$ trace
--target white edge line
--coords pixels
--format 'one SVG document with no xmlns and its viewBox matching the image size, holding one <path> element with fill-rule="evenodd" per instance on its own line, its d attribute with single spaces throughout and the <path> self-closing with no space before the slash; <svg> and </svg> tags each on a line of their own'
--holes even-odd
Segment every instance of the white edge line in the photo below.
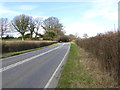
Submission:
<svg viewBox="0 0 120 90">
<path fill-rule="evenodd" d="M 50 84 L 55 75 L 59 69 L 66 57 L 70 49 L 71 44 L 70 44 L 68 49 L 65 55 L 60 63 L 53 74 L 52 75 L 48 82 L 47 83 L 44 88 L 48 88 L 48 87 Z"/>
<path fill-rule="evenodd" d="M 63 46 L 64 44 L 63 42 L 63 44 L 57 47 L 46 52 L 40 54 L 32 57 L 24 60 L 22 61 L 20 61 L 14 64 L 12 64 L 8 66 L 4 67 L 0 69 L 0 72 L 2 72 L 14 67 L 24 63 L 28 61 L 32 60 L 40 56 L 44 55 L 57 49 Z"/>
<path fill-rule="evenodd" d="M 5 59 L 9 59 L 15 57 L 17 57 L 17 55 L 13 56 L 4 58 L 0 58 L 1 62 L 2 61 Z M 19 54 L 21 55 L 25 55 L 30 53 L 28 52 L 24 53 Z M 37 50 L 39 50 L 38 48 Z M 59 45 L 59 44 L 58 43 L 58 45 Z M 45 48 L 45 47 L 44 46 L 44 48 Z M 34 50 L 33 49 L 33 51 L 34 51 Z"/>
</svg>

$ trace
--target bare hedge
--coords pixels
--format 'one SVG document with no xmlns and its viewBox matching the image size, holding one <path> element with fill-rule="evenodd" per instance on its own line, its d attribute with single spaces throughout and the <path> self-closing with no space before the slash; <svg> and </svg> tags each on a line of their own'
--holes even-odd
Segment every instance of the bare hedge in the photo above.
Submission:
<svg viewBox="0 0 120 90">
<path fill-rule="evenodd" d="M 51 41 L 2 41 L 2 53 L 13 52 L 25 50 L 37 48 L 50 45 L 55 43 L 57 42 Z"/>
<path fill-rule="evenodd" d="M 116 79 L 114 80 L 117 80 L 119 85 L 120 85 L 120 32 L 109 32 L 105 34 L 100 34 L 94 37 L 89 38 L 85 39 L 82 39 L 76 40 L 76 44 L 83 48 L 87 51 L 91 53 L 98 58 L 99 61 L 101 65 L 102 70 L 105 71 L 109 72 L 111 76 L 112 76 Z"/>
</svg>

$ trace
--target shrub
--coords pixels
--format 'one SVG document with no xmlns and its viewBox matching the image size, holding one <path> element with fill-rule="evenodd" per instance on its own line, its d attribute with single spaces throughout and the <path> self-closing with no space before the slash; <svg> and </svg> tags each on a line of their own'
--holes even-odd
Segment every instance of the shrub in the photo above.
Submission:
<svg viewBox="0 0 120 90">
<path fill-rule="evenodd" d="M 59 38 L 58 42 L 69 42 L 70 41 L 70 37 L 68 36 L 63 36 Z"/>
<path fill-rule="evenodd" d="M 97 36 L 85 39 L 80 39 L 76 40 L 76 44 L 83 48 L 87 51 L 91 53 L 96 56 L 101 64 L 101 67 L 103 71 L 106 71 L 110 73 L 110 75 L 114 77 L 119 83 L 120 86 L 120 79 L 119 81 L 120 77 L 120 33 L 118 32 L 108 32 L 105 34 L 98 34 Z"/>
<path fill-rule="evenodd" d="M 16 42 L 10 41 L 3 41 L 2 44 L 2 53 L 13 52 L 25 50 L 37 48 L 45 46 L 50 45 L 54 43 L 57 43 L 53 41 L 49 42 L 45 41 L 47 42 L 43 41 L 45 42 L 39 41 L 14 41 Z"/>
</svg>

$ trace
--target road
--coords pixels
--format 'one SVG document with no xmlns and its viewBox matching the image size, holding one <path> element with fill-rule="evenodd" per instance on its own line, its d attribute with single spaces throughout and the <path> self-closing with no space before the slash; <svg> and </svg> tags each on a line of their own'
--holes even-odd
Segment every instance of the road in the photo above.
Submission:
<svg viewBox="0 0 120 90">
<path fill-rule="evenodd" d="M 0 72 L 2 72 L 2 88 L 44 88 L 54 73 L 57 68 L 64 59 L 66 54 L 69 50 L 70 46 L 70 44 L 66 43 L 62 43 L 57 45 L 56 45 L 41 49 L 37 50 L 22 54 L 6 58 L 2 59 L 2 69 L 1 67 Z"/>
</svg>

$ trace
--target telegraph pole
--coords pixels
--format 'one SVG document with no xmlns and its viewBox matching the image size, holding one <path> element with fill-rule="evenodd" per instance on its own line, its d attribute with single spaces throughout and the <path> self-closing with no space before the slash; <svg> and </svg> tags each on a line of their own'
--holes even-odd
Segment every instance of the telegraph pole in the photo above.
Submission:
<svg viewBox="0 0 120 90">
<path fill-rule="evenodd" d="M 118 3 L 118 85 L 120 85 L 120 0 Z"/>
</svg>

